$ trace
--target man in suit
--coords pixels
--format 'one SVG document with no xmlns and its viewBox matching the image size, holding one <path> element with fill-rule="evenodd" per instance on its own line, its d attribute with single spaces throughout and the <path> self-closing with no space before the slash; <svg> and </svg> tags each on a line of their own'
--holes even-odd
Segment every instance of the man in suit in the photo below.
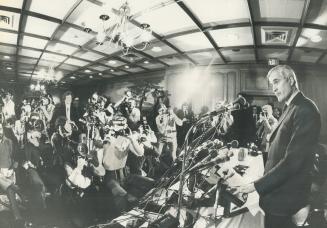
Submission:
<svg viewBox="0 0 327 228">
<path fill-rule="evenodd" d="M 283 113 L 278 122 L 269 139 L 270 146 L 268 150 L 268 158 L 263 177 L 252 183 L 245 185 L 236 187 L 236 193 L 248 193 L 256 191 L 260 194 L 260 205 L 265 213 L 265 228 L 271 228 L 282 227 L 284 228 L 295 227 L 291 217 L 308 204 L 309 195 L 312 182 L 311 174 L 315 149 L 317 145 L 320 132 L 321 124 L 320 115 L 315 103 L 303 95 L 299 89 L 296 76 L 292 68 L 286 65 L 280 65 L 271 69 L 268 73 L 267 77 L 279 102 L 284 102 L 286 106 Z"/>
</svg>

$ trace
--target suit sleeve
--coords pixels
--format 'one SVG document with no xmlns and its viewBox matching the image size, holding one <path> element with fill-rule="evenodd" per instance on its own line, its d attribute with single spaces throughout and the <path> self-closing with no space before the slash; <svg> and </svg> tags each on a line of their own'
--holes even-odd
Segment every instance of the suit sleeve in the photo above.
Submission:
<svg viewBox="0 0 327 228">
<path fill-rule="evenodd" d="M 293 132 L 291 135 L 289 144 L 287 145 L 285 155 L 275 167 L 268 172 L 261 178 L 254 183 L 256 190 L 261 195 L 265 193 L 274 189 L 287 181 L 289 177 L 294 175 L 303 167 L 303 163 L 309 159 L 308 153 L 313 153 L 312 148 L 317 142 L 319 136 L 320 130 L 320 117 L 318 113 L 310 107 L 306 106 L 307 107 L 302 107 L 295 111 L 293 118 Z"/>
</svg>

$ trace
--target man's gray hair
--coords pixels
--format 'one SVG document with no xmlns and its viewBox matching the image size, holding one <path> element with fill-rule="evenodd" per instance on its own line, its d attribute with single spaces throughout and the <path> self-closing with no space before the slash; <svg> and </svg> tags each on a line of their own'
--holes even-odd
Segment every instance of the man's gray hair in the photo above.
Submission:
<svg viewBox="0 0 327 228">
<path fill-rule="evenodd" d="M 297 77 L 294 71 L 290 66 L 286 65 L 278 65 L 269 70 L 267 77 L 268 80 L 271 75 L 271 74 L 276 72 L 277 73 L 281 75 L 285 78 L 290 79 L 288 78 L 293 78 L 295 82 L 295 86 L 297 89 L 299 88 L 298 85 Z"/>
</svg>

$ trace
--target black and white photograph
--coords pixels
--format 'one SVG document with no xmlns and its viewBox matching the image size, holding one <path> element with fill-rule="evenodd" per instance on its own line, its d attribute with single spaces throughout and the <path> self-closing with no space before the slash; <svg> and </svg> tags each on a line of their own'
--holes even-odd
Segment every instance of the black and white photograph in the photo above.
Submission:
<svg viewBox="0 0 327 228">
<path fill-rule="evenodd" d="M 302 228 L 327 228 L 327 0 L 0 0 L 0 228 Z"/>
</svg>

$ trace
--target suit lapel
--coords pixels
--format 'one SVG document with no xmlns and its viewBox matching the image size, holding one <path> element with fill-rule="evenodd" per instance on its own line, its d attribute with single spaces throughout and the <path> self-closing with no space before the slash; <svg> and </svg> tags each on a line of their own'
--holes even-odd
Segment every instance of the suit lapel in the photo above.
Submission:
<svg viewBox="0 0 327 228">
<path fill-rule="evenodd" d="M 277 130 L 280 126 L 283 121 L 288 114 L 291 109 L 292 104 L 293 103 L 289 104 L 284 112 L 281 117 L 280 117 L 278 122 L 276 126 L 271 133 L 269 138 L 268 141 L 271 142 L 271 140 L 274 136 L 277 131 Z"/>
</svg>

